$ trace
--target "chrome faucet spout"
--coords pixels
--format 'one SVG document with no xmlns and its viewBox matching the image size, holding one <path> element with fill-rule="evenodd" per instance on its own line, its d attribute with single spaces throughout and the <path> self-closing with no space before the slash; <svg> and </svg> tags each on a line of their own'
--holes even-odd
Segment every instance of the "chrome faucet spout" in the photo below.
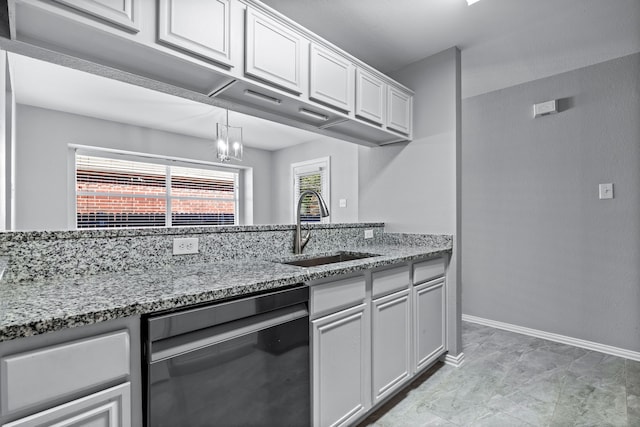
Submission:
<svg viewBox="0 0 640 427">
<path fill-rule="evenodd" d="M 329 216 L 329 210 L 325 202 L 320 194 L 313 190 L 306 190 L 301 193 L 297 203 L 296 216 L 296 229 L 294 241 L 294 254 L 301 254 L 304 248 L 310 239 L 310 229 L 309 225 L 306 235 L 303 238 L 301 230 L 301 207 L 303 198 L 308 195 L 314 196 L 318 199 L 321 217 L 325 217 Z"/>
</svg>

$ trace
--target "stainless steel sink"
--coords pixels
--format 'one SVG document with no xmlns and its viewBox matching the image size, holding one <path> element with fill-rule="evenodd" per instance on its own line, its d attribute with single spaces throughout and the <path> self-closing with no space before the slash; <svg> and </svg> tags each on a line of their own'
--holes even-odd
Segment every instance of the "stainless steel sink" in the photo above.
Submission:
<svg viewBox="0 0 640 427">
<path fill-rule="evenodd" d="M 341 251 L 334 254 L 324 255 L 308 258 L 281 262 L 284 264 L 306 267 L 311 267 L 356 260 L 379 256 L 376 254 L 352 252 L 347 252 Z"/>
</svg>

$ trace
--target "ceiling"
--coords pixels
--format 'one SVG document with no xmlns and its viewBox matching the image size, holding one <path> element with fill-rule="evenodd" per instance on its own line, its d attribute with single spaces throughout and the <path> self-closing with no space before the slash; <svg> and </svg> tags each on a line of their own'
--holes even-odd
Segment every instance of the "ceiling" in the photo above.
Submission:
<svg viewBox="0 0 640 427">
<path fill-rule="evenodd" d="M 482 0 L 470 6 L 463 0 L 262 0 L 267 4 L 372 66 L 388 73 L 453 46 L 458 46 L 462 53 L 462 94 L 464 98 L 567 71 L 640 51 L 640 0 Z M 14 71 L 16 102 L 209 139 L 215 135 L 215 122 L 224 121 L 225 110 L 178 97 L 10 53 L 10 60 Z M 231 126 L 243 126 L 245 145 L 271 151 L 326 137 L 310 132 L 233 112 L 228 113 Z"/>
<path fill-rule="evenodd" d="M 482 0 L 470 6 L 463 0 L 262 0 L 268 5 L 379 70 L 388 73 L 453 46 L 458 46 L 462 53 L 462 94 L 464 98 L 583 67 L 640 51 L 640 0 Z"/>
</svg>

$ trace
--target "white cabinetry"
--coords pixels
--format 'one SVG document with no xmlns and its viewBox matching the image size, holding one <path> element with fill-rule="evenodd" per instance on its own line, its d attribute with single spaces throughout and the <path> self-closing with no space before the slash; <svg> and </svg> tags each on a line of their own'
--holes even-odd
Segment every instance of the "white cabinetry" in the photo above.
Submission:
<svg viewBox="0 0 640 427">
<path fill-rule="evenodd" d="M 231 33 L 230 6 L 230 0 L 159 0 L 159 9 L 158 40 L 181 50 L 227 65 L 231 67 L 230 44 Z"/>
<path fill-rule="evenodd" d="M 365 359 L 366 352 L 365 341 L 366 328 L 365 315 L 365 304 L 360 305 L 314 320 L 313 325 L 314 394 L 314 399 L 317 405 L 314 412 L 314 426 L 334 426 L 347 425 L 367 409 L 366 402 L 367 391 L 366 384 L 367 373 Z"/>
<path fill-rule="evenodd" d="M 138 32 L 140 29 L 140 3 L 145 0 L 122 0 L 118 1 L 108 0 L 53 0 L 56 2 L 68 6 L 92 16 L 116 25 L 132 32 Z"/>
<path fill-rule="evenodd" d="M 313 382 L 313 426 L 347 426 L 362 415 L 370 407 L 368 370 L 370 357 L 368 332 L 369 328 L 365 298 L 365 276 L 357 276 L 349 278 L 311 285 L 312 347 Z"/>
<path fill-rule="evenodd" d="M 412 131 L 413 99 L 412 95 L 393 86 L 389 85 L 387 93 L 387 128 L 410 136 Z"/>
<path fill-rule="evenodd" d="M 446 351 L 445 336 L 445 256 L 393 265 L 367 272 L 363 275 L 334 280 L 311 283 L 312 354 L 313 374 L 313 423 L 314 427 L 350 425 L 360 420 L 379 406 L 434 362 Z"/>
<path fill-rule="evenodd" d="M 303 92 L 303 73 L 307 73 L 307 68 L 303 66 L 301 55 L 308 42 L 299 34 L 292 29 L 259 12 L 252 7 L 248 7 L 246 14 L 245 67 L 246 74 L 289 90 L 299 94 Z"/>
<path fill-rule="evenodd" d="M 378 403 L 402 385 L 411 375 L 410 355 L 411 351 L 411 309 L 409 288 L 410 284 L 410 265 L 402 265 L 373 272 L 371 276 L 372 300 L 372 322 L 371 326 L 372 342 L 372 398 L 374 404 Z"/>
<path fill-rule="evenodd" d="M 412 91 L 256 0 L 9 0 L 9 9 L 12 13 L 12 31 L 17 41 L 37 46 L 30 54 L 56 63 L 51 51 L 98 64 L 98 67 L 60 56 L 60 62 L 125 81 L 132 80 L 130 74 L 141 76 L 142 80 L 132 79 L 144 86 L 158 89 L 157 81 L 174 86 L 168 91 L 206 104 L 221 105 L 218 101 L 233 102 L 241 112 L 314 131 L 321 134 L 370 146 L 410 140 L 412 136 L 411 103 Z"/>
<path fill-rule="evenodd" d="M 310 87 L 309 98 L 339 109 L 347 113 L 353 111 L 354 95 L 354 79 L 355 67 L 349 59 L 334 53 L 316 44 L 311 44 L 310 49 Z"/>
<path fill-rule="evenodd" d="M 127 330 L 115 333 L 57 345 L 4 357 L 0 361 L 0 372 L 2 376 L 2 387 L 6 394 L 5 398 L 0 402 L 2 413 L 9 413 L 34 406 L 54 399 L 125 377 L 129 374 L 129 335 Z"/>
<path fill-rule="evenodd" d="M 78 328 L 64 329 L 56 332 L 2 342 L 0 346 L 0 426 L 5 427 L 52 426 L 97 427 L 101 426 L 126 427 L 139 425 L 142 421 L 141 394 L 139 317 L 119 319 Z"/>
<path fill-rule="evenodd" d="M 414 371 L 418 372 L 426 368 L 446 351 L 445 340 L 445 305 L 446 301 L 445 282 L 445 258 L 438 258 L 413 264 L 413 305 L 414 341 L 413 345 L 414 351 Z"/>
<path fill-rule="evenodd" d="M 414 314 L 415 334 L 414 338 L 415 370 L 420 371 L 428 366 L 444 352 L 445 348 L 444 309 L 444 277 L 433 281 L 414 287 Z"/>
<path fill-rule="evenodd" d="M 130 386 L 128 382 L 117 386 L 67 403 L 16 421 L 3 425 L 3 427 L 38 427 L 42 426 L 67 427 L 131 427 L 131 407 Z"/>
<path fill-rule="evenodd" d="M 372 372 L 373 404 L 377 403 L 398 388 L 409 378 L 411 373 L 410 360 L 410 350 L 411 340 L 409 290 L 404 290 L 372 301 Z"/>
<path fill-rule="evenodd" d="M 382 80 L 370 73 L 360 68 L 356 69 L 356 107 L 355 114 L 359 117 L 380 125 L 385 124 L 386 96 L 386 85 Z"/>
</svg>

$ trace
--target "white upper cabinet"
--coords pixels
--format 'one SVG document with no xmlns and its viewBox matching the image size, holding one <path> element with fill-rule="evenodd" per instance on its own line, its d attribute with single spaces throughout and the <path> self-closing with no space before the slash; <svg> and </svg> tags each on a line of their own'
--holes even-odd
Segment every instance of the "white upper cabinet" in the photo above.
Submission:
<svg viewBox="0 0 640 427">
<path fill-rule="evenodd" d="M 55 2 L 66 5 L 86 13 L 94 17 L 110 22 L 133 32 L 140 32 L 140 4 L 142 0 L 54 0 Z"/>
<path fill-rule="evenodd" d="M 159 12 L 158 37 L 160 41 L 182 50 L 223 64 L 231 67 L 230 48 L 231 29 L 230 24 L 230 0 L 159 0 Z"/>
<path fill-rule="evenodd" d="M 309 98 L 339 109 L 347 113 L 353 111 L 354 95 L 354 80 L 355 68 L 351 61 L 347 58 L 334 53 L 316 44 L 310 44 L 310 87 Z"/>
<path fill-rule="evenodd" d="M 239 111 L 367 146 L 373 146 L 412 140 L 412 91 L 257 0 L 9 0 L 9 8 L 13 15 L 12 36 L 15 40 L 65 55 L 83 59 L 105 67 L 160 82 L 195 93 L 197 101 L 217 105 L 211 98 L 236 104 Z M 113 78 L 124 79 L 109 71 Z"/>
<path fill-rule="evenodd" d="M 302 74 L 307 72 L 306 67 L 303 71 L 302 51 L 308 42 L 299 34 L 292 29 L 281 24 L 252 8 L 248 6 L 246 14 L 245 69 L 246 74 L 257 78 L 265 82 L 273 84 L 299 94 L 303 93 L 303 83 Z"/>
<path fill-rule="evenodd" d="M 358 67 L 356 74 L 356 116 L 370 121 L 377 124 L 381 125 L 385 123 L 385 105 L 386 85 L 383 81 L 372 74 Z"/>
<path fill-rule="evenodd" d="M 410 136 L 412 131 L 413 96 L 392 86 L 388 86 L 387 99 L 387 128 L 404 134 Z"/>
</svg>

